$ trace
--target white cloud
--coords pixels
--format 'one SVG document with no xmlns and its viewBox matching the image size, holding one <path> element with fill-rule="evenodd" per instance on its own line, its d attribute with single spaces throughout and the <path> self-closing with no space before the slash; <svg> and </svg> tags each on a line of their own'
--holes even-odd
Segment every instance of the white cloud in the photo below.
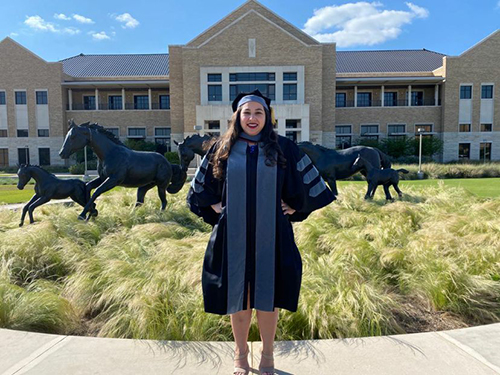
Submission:
<svg viewBox="0 0 500 375">
<path fill-rule="evenodd" d="M 303 31 L 315 38 L 321 42 L 336 42 L 338 47 L 345 47 L 357 45 L 375 45 L 398 37 L 402 31 L 402 27 L 407 24 L 411 23 L 414 18 L 426 18 L 429 14 L 428 10 L 411 3 L 406 3 L 410 11 L 382 10 L 383 3 L 377 2 L 358 2 L 356 3 L 348 3 L 338 6 L 334 5 L 314 10 L 314 15 L 305 22 Z"/>
<path fill-rule="evenodd" d="M 61 13 L 59 14 L 55 13 L 54 16 L 54 18 L 61 20 L 67 20 L 65 21 L 71 20 L 71 17 L 64 15 L 66 14 Z"/>
<path fill-rule="evenodd" d="M 33 16 L 26 16 L 26 20 L 24 22 L 26 25 L 33 29 L 40 31 L 58 32 L 58 31 L 54 25 L 54 24 L 45 21 L 44 19 L 37 15 Z"/>
<path fill-rule="evenodd" d="M 11 32 L 10 35 L 11 37 L 15 37 L 20 35 L 19 34 L 15 32 Z"/>
<path fill-rule="evenodd" d="M 407 2 L 405 3 L 416 16 L 418 18 L 427 18 L 429 14 L 429 11 L 426 9 L 422 7 L 420 7 L 412 3 Z"/>
<path fill-rule="evenodd" d="M 132 17 L 129 13 L 124 13 L 115 17 L 116 20 L 122 23 L 124 23 L 125 24 L 121 26 L 124 28 L 134 28 L 138 26 L 139 25 L 139 21 L 138 21 Z"/>
<path fill-rule="evenodd" d="M 92 19 L 85 17 L 81 15 L 75 14 L 73 14 L 72 17 L 78 22 L 84 24 L 93 24 L 94 22 Z"/>
<path fill-rule="evenodd" d="M 71 35 L 75 35 L 80 33 L 81 31 L 78 29 L 74 27 L 67 27 L 62 30 L 63 33 L 66 33 Z"/>
<path fill-rule="evenodd" d="M 94 40 L 98 40 L 99 41 L 104 40 L 108 40 L 111 38 L 103 31 L 100 32 L 91 34 Z"/>
</svg>

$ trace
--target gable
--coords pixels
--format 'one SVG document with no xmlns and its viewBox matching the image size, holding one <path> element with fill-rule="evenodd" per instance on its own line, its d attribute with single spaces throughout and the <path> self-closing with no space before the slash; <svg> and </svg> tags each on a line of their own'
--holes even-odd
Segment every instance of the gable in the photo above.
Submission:
<svg viewBox="0 0 500 375">
<path fill-rule="evenodd" d="M 257 13 L 263 18 L 285 32 L 289 34 L 306 45 L 319 45 L 320 43 L 277 15 L 254 0 L 249 0 L 241 6 L 198 36 L 186 44 L 187 47 L 197 48 L 208 42 L 226 29 L 235 25 L 251 13 Z"/>
<path fill-rule="evenodd" d="M 494 58 L 498 60 L 500 57 L 500 30 L 497 30 L 491 34 L 458 56 L 458 58 L 464 58 L 468 59 L 470 58 L 489 57 Z"/>
</svg>

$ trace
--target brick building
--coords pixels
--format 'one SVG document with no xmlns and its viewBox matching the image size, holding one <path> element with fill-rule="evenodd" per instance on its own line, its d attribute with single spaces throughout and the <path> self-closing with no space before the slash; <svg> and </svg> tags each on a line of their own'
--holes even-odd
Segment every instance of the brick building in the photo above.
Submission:
<svg viewBox="0 0 500 375">
<path fill-rule="evenodd" d="M 217 134 L 225 131 L 231 114 L 230 103 L 238 93 L 258 88 L 273 100 L 279 133 L 298 141 L 308 140 L 329 147 L 345 148 L 363 138 L 376 138 L 414 136 L 419 128 L 425 136 L 440 137 L 444 142 L 444 150 L 437 160 L 450 161 L 462 158 L 474 160 L 500 160 L 500 102 L 495 92 L 500 82 L 500 29 L 458 56 L 449 56 L 426 50 L 367 51 L 337 51 L 334 43 L 320 43 L 254 0 L 250 0 L 185 45 L 169 45 L 167 53 L 144 55 L 79 55 L 57 62 L 46 62 L 8 37 L 0 43 L 0 167 L 29 161 L 34 164 L 64 164 L 57 154 L 62 144 L 68 119 L 74 119 L 77 124 L 89 121 L 100 123 L 121 138 L 142 138 L 175 147 L 172 142 L 195 133 Z"/>
</svg>

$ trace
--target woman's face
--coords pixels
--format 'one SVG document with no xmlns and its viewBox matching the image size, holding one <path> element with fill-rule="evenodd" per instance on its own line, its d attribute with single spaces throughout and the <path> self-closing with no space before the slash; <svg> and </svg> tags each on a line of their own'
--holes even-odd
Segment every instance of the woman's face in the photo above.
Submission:
<svg viewBox="0 0 500 375">
<path fill-rule="evenodd" d="M 266 117 L 265 111 L 263 107 L 260 103 L 254 102 L 249 102 L 242 105 L 240 115 L 240 122 L 242 129 L 246 134 L 251 135 L 255 135 L 259 134 L 265 125 Z"/>
</svg>

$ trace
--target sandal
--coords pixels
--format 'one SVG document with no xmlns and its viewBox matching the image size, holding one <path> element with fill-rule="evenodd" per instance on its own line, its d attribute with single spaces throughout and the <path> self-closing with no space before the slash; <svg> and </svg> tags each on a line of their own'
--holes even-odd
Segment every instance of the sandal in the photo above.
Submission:
<svg viewBox="0 0 500 375">
<path fill-rule="evenodd" d="M 233 375 L 239 374 L 248 375 L 250 371 L 250 367 L 249 366 L 244 368 L 242 367 L 237 367 L 235 366 L 233 371 Z M 247 348 L 246 352 L 238 356 L 236 356 L 235 355 L 234 360 L 240 360 L 247 357 L 249 353 L 249 348 L 247 344 Z"/>
<path fill-rule="evenodd" d="M 261 367 L 259 364 L 259 371 L 261 375 L 273 375 L 275 374 L 275 370 L 274 366 L 270 367 Z M 261 358 L 263 358 L 269 360 L 273 360 L 274 363 L 274 359 L 273 355 L 267 355 L 261 352 Z"/>
</svg>

